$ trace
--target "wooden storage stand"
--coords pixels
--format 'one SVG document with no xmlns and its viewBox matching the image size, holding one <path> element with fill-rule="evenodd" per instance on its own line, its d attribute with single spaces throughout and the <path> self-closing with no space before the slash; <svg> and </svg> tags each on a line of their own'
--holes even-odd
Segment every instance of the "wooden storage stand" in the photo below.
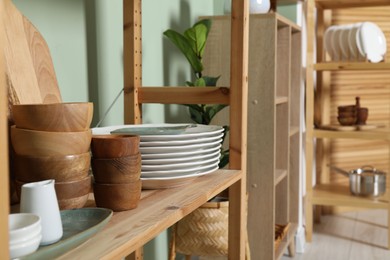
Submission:
<svg viewBox="0 0 390 260">
<path fill-rule="evenodd" d="M 385 71 L 390 70 L 390 64 L 387 62 L 373 63 L 365 62 L 326 62 L 322 44 L 323 36 L 326 26 L 325 22 L 326 18 L 325 11 L 339 8 L 362 7 L 369 7 L 390 5 L 390 1 L 386 0 L 365 1 L 355 0 L 327 1 L 328 0 L 307 0 L 307 63 L 306 86 L 306 166 L 307 170 L 306 183 L 306 224 L 307 240 L 312 241 L 313 223 L 313 206 L 320 206 L 314 208 L 315 217 L 319 217 L 320 213 L 318 209 L 322 206 L 341 206 L 365 208 L 372 209 L 378 208 L 390 210 L 389 195 L 389 189 L 384 196 L 375 199 L 358 197 L 350 194 L 349 187 L 340 185 L 327 183 L 326 170 L 327 158 L 324 152 L 330 139 L 382 140 L 386 142 L 390 141 L 390 131 L 388 128 L 366 131 L 334 131 L 319 129 L 314 126 L 329 123 L 329 113 L 324 111 L 330 108 L 326 106 L 329 102 L 330 84 L 327 84 L 324 79 L 326 74 L 330 71 L 345 71 L 349 70 L 360 71 L 367 74 L 374 70 L 380 70 Z M 317 180 L 313 188 L 313 167 L 316 158 L 316 170 Z M 388 212 L 388 246 L 390 249 L 390 212 Z M 317 144 L 317 155 L 314 149 L 314 140 Z M 317 55 L 314 52 L 314 45 L 316 44 Z M 317 17 L 317 25 L 315 22 L 315 14 Z"/>
<path fill-rule="evenodd" d="M 294 237 L 298 224 L 299 177 L 300 123 L 300 86 L 301 64 L 301 33 L 299 27 L 276 13 L 250 15 L 249 43 L 248 104 L 248 182 L 247 187 L 249 195 L 248 216 L 248 233 L 252 259 L 280 259 L 288 245 L 291 254 L 294 254 Z M 225 65 L 230 63 L 230 32 L 230 16 L 209 17 L 213 22 L 205 52 L 205 75 L 222 75 L 219 84 L 226 85 L 230 76 L 229 67 Z M 275 247 L 275 224 L 286 225 L 290 223 L 286 237 Z"/>
<path fill-rule="evenodd" d="M 171 189 L 143 191 L 139 206 L 133 210 L 115 213 L 107 226 L 85 243 L 63 255 L 59 259 L 120 259 L 134 252 L 130 258 L 141 259 L 142 255 L 140 248 L 147 242 L 191 212 L 225 189 L 229 189 L 229 259 L 245 259 L 246 199 L 246 177 L 247 87 L 248 1 L 233 0 L 232 11 L 234 18 L 232 22 L 232 48 L 235 54 L 231 64 L 231 72 L 230 92 L 217 88 L 197 89 L 185 87 L 153 88 L 142 88 L 142 58 L 141 23 L 142 19 L 141 0 L 123 0 L 124 14 L 124 55 L 125 123 L 141 123 L 141 103 L 176 103 L 180 102 L 188 104 L 207 103 L 218 103 L 229 104 L 233 112 L 231 116 L 230 165 L 230 170 L 219 170 L 214 173 L 200 177 L 189 185 Z M 7 141 L 6 102 L 1 103 L 1 147 L 1 207 L 0 226 L 1 236 L 0 251 L 3 259 L 8 259 L 8 195 L 8 173 L 7 166 L 8 156 L 5 145 Z M 5 70 L 0 62 L 0 80 L 2 102 L 5 99 L 6 85 L 4 81 Z M 0 4 L 0 17 L 4 17 L 3 0 Z M 4 26 L 0 26 L 1 33 Z"/>
</svg>

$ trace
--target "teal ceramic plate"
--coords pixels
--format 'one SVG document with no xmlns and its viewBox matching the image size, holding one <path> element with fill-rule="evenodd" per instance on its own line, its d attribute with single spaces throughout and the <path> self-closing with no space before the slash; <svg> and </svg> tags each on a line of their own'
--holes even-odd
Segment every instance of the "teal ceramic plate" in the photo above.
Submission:
<svg viewBox="0 0 390 260">
<path fill-rule="evenodd" d="M 112 210 L 103 208 L 80 208 L 82 209 L 65 210 L 61 211 L 61 216 L 64 234 L 59 242 L 46 246 L 42 246 L 35 252 L 22 258 L 23 259 L 37 259 L 41 260 L 46 259 L 53 259 L 63 254 L 88 240 L 93 235 L 106 225 L 110 219 L 113 213 Z"/>
<path fill-rule="evenodd" d="M 214 125 L 188 124 L 141 124 L 139 125 L 122 125 L 112 126 L 93 128 L 92 131 L 94 135 L 109 134 L 131 134 L 140 135 L 142 142 L 147 141 L 163 141 L 180 140 L 198 138 L 216 135 L 224 131 L 223 127 Z"/>
</svg>

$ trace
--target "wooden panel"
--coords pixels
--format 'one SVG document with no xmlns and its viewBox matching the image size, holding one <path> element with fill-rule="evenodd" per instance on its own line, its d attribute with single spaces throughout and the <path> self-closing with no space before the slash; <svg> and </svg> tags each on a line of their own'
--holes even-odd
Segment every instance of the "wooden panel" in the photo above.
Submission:
<svg viewBox="0 0 390 260">
<path fill-rule="evenodd" d="M 330 94 L 331 102 L 330 106 L 331 108 L 330 121 L 337 124 L 337 106 L 343 105 L 354 104 L 356 96 L 360 96 L 361 106 L 369 108 L 368 124 L 390 125 L 390 82 L 389 63 L 384 63 L 370 64 L 360 63 L 343 66 L 346 68 L 355 68 L 364 67 L 388 69 L 384 71 L 369 70 L 368 72 L 354 71 L 333 71 L 331 78 L 331 90 Z M 389 148 L 387 142 L 376 140 L 368 141 L 333 139 L 331 142 L 331 153 L 330 162 L 345 169 L 350 169 L 357 168 L 365 164 L 369 164 L 374 166 L 387 172 L 389 171 Z M 384 32 L 386 36 L 388 46 L 390 46 L 390 18 L 389 20 L 390 7 L 372 7 L 368 8 L 359 8 L 353 9 L 333 10 L 332 15 L 332 24 L 342 24 L 353 23 L 361 21 L 371 21 L 376 23 Z M 337 182 L 346 183 L 345 177 L 334 174 L 330 176 L 332 183 Z M 390 54 L 388 51 L 386 59 L 390 59 Z"/>
<path fill-rule="evenodd" d="M 8 163 L 9 159 L 8 154 L 8 135 L 7 128 L 8 124 L 7 119 L 7 109 L 8 111 L 7 102 L 8 104 L 7 95 L 7 88 L 5 76 L 5 68 L 4 59 L 0 57 L 0 127 L 0 156 L 1 160 L 0 167 L 0 215 L 0 259 L 9 259 L 9 252 L 8 243 L 9 239 L 8 232 L 9 197 L 9 188 L 8 184 L 9 182 Z M 3 21 L 4 20 L 0 19 L 0 56 L 3 57 L 4 53 L 4 47 L 5 41 L 4 37 L 5 35 L 4 30 Z M 5 13 L 4 8 L 4 1 L 0 1 L 0 17 L 4 17 Z"/>
<path fill-rule="evenodd" d="M 375 6 L 379 6 L 390 5 L 390 2 L 387 0 L 340 0 L 336 1 L 332 0 L 315 0 L 318 6 L 324 9 L 337 9 L 354 7 Z"/>
<path fill-rule="evenodd" d="M 317 70 L 330 70 L 328 71 L 337 70 L 386 70 L 390 70 L 390 63 L 381 62 L 381 63 L 358 62 L 357 62 L 328 62 L 324 63 L 319 63 L 314 65 L 314 69 Z"/>
</svg>

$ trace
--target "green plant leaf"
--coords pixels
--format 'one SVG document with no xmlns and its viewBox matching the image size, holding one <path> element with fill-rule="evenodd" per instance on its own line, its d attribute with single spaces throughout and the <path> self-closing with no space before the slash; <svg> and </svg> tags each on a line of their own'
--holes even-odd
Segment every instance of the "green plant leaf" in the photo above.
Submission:
<svg viewBox="0 0 390 260">
<path fill-rule="evenodd" d="M 203 78 L 206 84 L 206 86 L 216 86 L 218 79 L 219 81 L 220 76 L 216 77 L 204 76 L 201 78 Z"/>
<path fill-rule="evenodd" d="M 207 27 L 203 24 L 200 23 L 195 25 L 191 28 L 187 29 L 184 33 L 184 35 L 187 39 L 192 49 L 200 60 L 202 57 L 207 38 Z"/>
<path fill-rule="evenodd" d="M 208 116 L 209 121 L 211 121 L 216 114 L 221 110 L 227 106 L 228 105 L 221 104 L 217 104 L 219 105 L 211 105 L 206 107 L 206 111 L 205 111 Z"/>
<path fill-rule="evenodd" d="M 197 109 L 194 109 L 190 107 L 189 111 L 190 113 L 191 119 L 195 122 L 199 124 L 204 124 L 203 119 L 202 112 Z"/>
<path fill-rule="evenodd" d="M 206 86 L 206 82 L 204 78 L 203 77 L 201 78 L 196 79 L 195 83 L 194 81 L 194 86 L 200 87 L 204 87 Z"/>
<path fill-rule="evenodd" d="M 196 27 L 201 24 L 202 25 L 206 27 L 205 35 L 205 39 L 204 43 L 200 49 L 199 47 L 199 54 L 202 59 L 204 51 L 206 44 L 206 40 L 207 42 L 208 35 L 210 31 L 212 23 L 212 20 L 208 19 L 203 19 L 195 23 L 193 27 Z"/>
<path fill-rule="evenodd" d="M 200 72 L 203 70 L 203 65 L 201 61 L 193 50 L 190 43 L 189 43 L 187 38 L 181 34 L 173 30 L 169 29 L 164 32 L 164 34 L 184 55 L 186 57 L 195 73 Z"/>
</svg>

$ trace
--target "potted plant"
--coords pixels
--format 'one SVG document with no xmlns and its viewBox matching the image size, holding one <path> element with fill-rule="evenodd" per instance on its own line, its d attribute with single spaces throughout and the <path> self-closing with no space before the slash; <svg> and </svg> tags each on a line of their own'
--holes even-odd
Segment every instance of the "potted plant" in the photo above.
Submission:
<svg viewBox="0 0 390 260">
<path fill-rule="evenodd" d="M 174 259 L 176 251 L 177 252 L 187 255 L 199 255 L 208 256 L 227 255 L 228 225 L 228 203 L 227 199 L 222 200 L 218 197 L 213 200 L 206 203 L 177 223 L 172 232 L 172 239 L 170 247 L 170 259 Z M 215 87 L 220 76 L 215 77 L 203 75 L 203 71 L 204 67 L 202 61 L 207 39 L 211 26 L 211 20 L 204 19 L 197 22 L 191 27 L 185 30 L 183 34 L 171 29 L 165 31 L 164 34 L 183 54 L 186 58 L 191 66 L 194 77 L 193 81 L 187 81 L 186 85 L 190 87 Z M 189 109 L 190 116 L 193 121 L 199 124 L 204 124 L 208 125 L 217 113 L 227 106 L 220 104 L 207 105 L 203 104 L 185 104 Z M 223 168 L 229 161 L 229 149 L 225 150 L 221 147 L 221 154 L 219 168 Z M 224 138 L 228 130 L 228 126 L 224 126 L 225 130 Z"/>
</svg>

